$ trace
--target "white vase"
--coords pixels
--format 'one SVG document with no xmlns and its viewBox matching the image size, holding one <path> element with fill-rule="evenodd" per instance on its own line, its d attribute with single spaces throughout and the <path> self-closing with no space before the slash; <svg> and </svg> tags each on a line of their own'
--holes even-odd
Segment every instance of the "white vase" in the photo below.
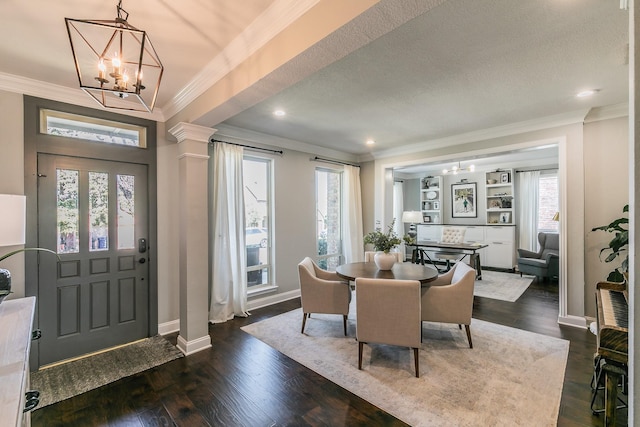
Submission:
<svg viewBox="0 0 640 427">
<path fill-rule="evenodd" d="M 379 270 L 391 270 L 397 259 L 396 255 L 392 253 L 386 253 L 382 251 L 377 251 L 374 256 L 374 261 Z"/>
</svg>

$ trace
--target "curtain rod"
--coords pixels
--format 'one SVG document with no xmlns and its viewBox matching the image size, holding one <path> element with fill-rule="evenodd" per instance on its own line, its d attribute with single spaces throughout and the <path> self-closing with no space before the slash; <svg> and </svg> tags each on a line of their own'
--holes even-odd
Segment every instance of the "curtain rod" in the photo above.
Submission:
<svg viewBox="0 0 640 427">
<path fill-rule="evenodd" d="M 260 150 L 279 154 L 283 154 L 283 150 L 276 150 L 259 147 L 247 145 L 246 144 L 234 143 L 226 141 L 218 140 L 212 138 L 210 141 L 211 143 L 220 142 L 233 145 L 240 146 L 254 150 Z"/>
<path fill-rule="evenodd" d="M 360 165 L 344 162 L 336 160 L 334 160 L 323 158 L 317 156 L 312 159 L 312 160 L 338 164 L 346 165 L 356 167 L 360 167 Z"/>
<path fill-rule="evenodd" d="M 522 170 L 517 170 L 514 172 L 519 173 L 535 171 L 542 171 L 553 170 L 557 171 L 559 169 L 557 168 L 543 168 L 545 169 L 540 169 Z"/>
</svg>

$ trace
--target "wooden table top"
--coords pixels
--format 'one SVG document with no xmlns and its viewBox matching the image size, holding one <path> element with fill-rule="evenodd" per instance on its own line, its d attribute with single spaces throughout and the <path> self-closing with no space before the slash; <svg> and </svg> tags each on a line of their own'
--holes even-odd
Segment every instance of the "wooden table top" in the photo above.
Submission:
<svg viewBox="0 0 640 427">
<path fill-rule="evenodd" d="M 430 266 L 415 264 L 407 262 L 403 263 L 395 263 L 391 270 L 379 270 L 374 262 L 355 262 L 341 265 L 336 268 L 336 272 L 341 278 L 352 281 L 358 278 L 376 278 L 398 280 L 416 280 L 424 284 L 433 281 L 438 277 L 438 273 L 436 269 Z"/>
</svg>

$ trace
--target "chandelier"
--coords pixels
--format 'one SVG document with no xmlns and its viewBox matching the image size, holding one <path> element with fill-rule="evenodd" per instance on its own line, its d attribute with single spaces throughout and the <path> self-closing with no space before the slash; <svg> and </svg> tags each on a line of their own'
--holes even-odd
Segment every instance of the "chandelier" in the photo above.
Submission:
<svg viewBox="0 0 640 427">
<path fill-rule="evenodd" d="M 447 169 L 447 168 L 443 169 L 443 174 L 451 174 L 455 175 L 462 172 L 472 172 L 475 170 L 475 166 L 472 164 L 463 168 L 462 169 L 461 164 L 459 161 L 458 164 L 451 167 L 451 169 Z"/>
<path fill-rule="evenodd" d="M 122 7 L 122 0 L 119 0 L 117 7 L 117 17 L 113 20 L 85 20 L 65 18 L 67 29 L 80 87 L 105 108 L 109 108 L 151 112 L 154 108 L 163 71 L 163 66 L 146 32 L 130 25 L 127 21 L 129 15 Z"/>
</svg>

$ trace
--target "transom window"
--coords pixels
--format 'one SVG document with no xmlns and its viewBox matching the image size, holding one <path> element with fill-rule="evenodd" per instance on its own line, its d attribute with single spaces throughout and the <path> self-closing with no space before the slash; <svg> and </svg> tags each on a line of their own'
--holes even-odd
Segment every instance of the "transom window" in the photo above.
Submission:
<svg viewBox="0 0 640 427">
<path fill-rule="evenodd" d="M 146 148 L 147 144 L 146 137 L 146 127 L 128 124 L 86 116 L 46 109 L 40 109 L 40 133 L 51 135 L 117 145 L 132 146 L 142 148 Z"/>
</svg>

